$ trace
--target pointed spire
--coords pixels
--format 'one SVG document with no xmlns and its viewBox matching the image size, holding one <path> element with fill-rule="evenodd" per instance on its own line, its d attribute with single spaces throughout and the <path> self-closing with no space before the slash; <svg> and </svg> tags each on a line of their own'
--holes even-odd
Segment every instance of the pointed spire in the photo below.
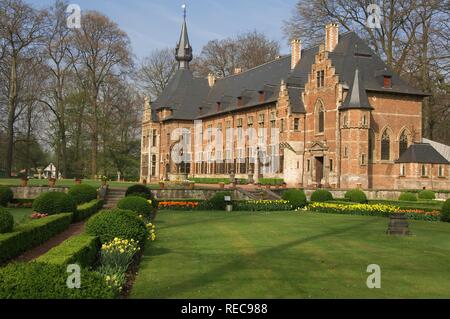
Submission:
<svg viewBox="0 0 450 319">
<path fill-rule="evenodd" d="M 360 73 L 358 68 L 356 68 L 352 87 L 340 109 L 363 109 L 372 108 L 369 103 L 368 97 L 363 83 L 361 79 Z"/>
<path fill-rule="evenodd" d="M 190 44 L 189 39 L 186 21 L 186 5 L 182 5 L 184 18 L 180 38 L 179 43 L 177 44 L 175 57 L 179 64 L 179 69 L 189 69 L 189 62 L 193 60 L 192 48 Z"/>
</svg>

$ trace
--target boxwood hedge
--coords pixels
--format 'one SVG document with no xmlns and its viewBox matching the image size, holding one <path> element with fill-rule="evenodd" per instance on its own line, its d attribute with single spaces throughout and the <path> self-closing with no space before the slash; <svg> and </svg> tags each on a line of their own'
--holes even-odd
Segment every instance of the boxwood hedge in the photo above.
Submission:
<svg viewBox="0 0 450 319">
<path fill-rule="evenodd" d="M 117 207 L 117 208 L 125 210 L 130 210 L 134 212 L 139 216 L 140 215 L 147 217 L 147 218 L 151 218 L 152 212 L 152 205 L 145 199 L 141 197 L 134 196 L 130 196 L 122 199 L 118 202 Z"/>
<path fill-rule="evenodd" d="M 90 202 L 93 200 L 97 199 L 97 191 L 95 187 L 85 184 L 78 184 L 80 185 L 75 185 L 70 188 L 68 194 L 69 195 L 73 198 L 77 206 L 78 205 L 79 205 Z"/>
<path fill-rule="evenodd" d="M 88 218 L 96 213 L 101 210 L 104 204 L 104 200 L 98 199 L 100 200 L 94 200 L 88 203 L 83 204 L 79 206 L 78 206 L 76 211 L 74 214 L 74 222 L 78 222 L 84 220 Z"/>
<path fill-rule="evenodd" d="M 84 234 L 83 234 L 70 238 L 52 249 L 37 259 L 38 262 L 60 265 L 78 264 L 82 267 L 90 267 L 95 264 L 100 247 L 100 242 L 97 237 Z"/>
<path fill-rule="evenodd" d="M 72 289 L 68 288 L 67 283 L 68 275 L 66 266 L 32 262 L 27 263 L 14 263 L 0 269 L 0 299 L 112 299 L 117 297 L 115 292 L 107 285 L 103 276 L 96 272 L 85 270 L 81 270 L 81 285 L 80 289 Z"/>
<path fill-rule="evenodd" d="M 2 206 L 6 207 L 8 204 L 8 203 L 12 201 L 14 196 L 12 190 L 8 187 L 4 186 L 0 186 L 0 206 Z"/>
<path fill-rule="evenodd" d="M 0 208 L 0 234 L 5 233 L 11 232 L 13 229 L 14 223 L 14 219 L 10 212 L 7 210 L 1 207 Z"/>
<path fill-rule="evenodd" d="M 74 213 L 76 212 L 76 206 L 75 202 L 73 198 L 67 194 L 60 192 L 48 192 L 40 195 L 34 200 L 32 208 L 36 212 L 50 215 L 69 212 Z"/>
<path fill-rule="evenodd" d="M 66 213 L 47 217 L 42 219 L 31 221 L 17 226 L 12 232 L 4 234 L 0 234 L 0 263 L 6 261 L 19 255 L 27 250 L 39 245 L 61 232 L 67 229 L 71 223 L 72 219 L 72 213 Z"/>
</svg>

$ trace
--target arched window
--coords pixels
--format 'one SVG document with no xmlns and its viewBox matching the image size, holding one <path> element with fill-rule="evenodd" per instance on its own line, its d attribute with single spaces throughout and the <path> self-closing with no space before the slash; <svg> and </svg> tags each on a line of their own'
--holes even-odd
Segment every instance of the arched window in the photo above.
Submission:
<svg viewBox="0 0 450 319">
<path fill-rule="evenodd" d="M 388 131 L 387 129 L 383 132 L 381 140 L 381 160 L 390 160 L 390 136 Z"/>
<path fill-rule="evenodd" d="M 401 156 L 408 148 L 408 136 L 406 131 L 407 130 L 403 131 L 400 137 L 399 142 L 399 156 Z"/>
<path fill-rule="evenodd" d="M 319 101 L 316 106 L 316 132 L 319 133 L 323 133 L 324 131 L 325 113 L 323 105 L 321 101 Z"/>
</svg>

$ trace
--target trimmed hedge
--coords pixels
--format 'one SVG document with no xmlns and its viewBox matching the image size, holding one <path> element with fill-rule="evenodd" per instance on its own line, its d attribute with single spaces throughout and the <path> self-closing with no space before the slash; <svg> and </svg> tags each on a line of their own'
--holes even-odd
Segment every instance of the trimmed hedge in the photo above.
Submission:
<svg viewBox="0 0 450 319">
<path fill-rule="evenodd" d="M 143 220 L 136 216 L 136 213 L 128 210 L 115 209 L 111 210 L 105 210 L 91 217 L 86 224 L 86 232 L 93 236 L 98 236 L 102 244 L 112 241 L 115 238 L 133 239 L 137 241 L 142 245 L 144 244 L 148 233 L 146 226 Z"/>
<path fill-rule="evenodd" d="M 284 183 L 284 179 L 276 178 L 260 178 L 258 181 L 259 184 L 261 185 L 278 186 L 283 185 Z"/>
<path fill-rule="evenodd" d="M 434 192 L 430 190 L 423 190 L 418 194 L 418 198 L 424 200 L 432 200 L 436 199 L 436 196 Z"/>
<path fill-rule="evenodd" d="M 353 189 L 346 192 L 344 198 L 354 203 L 360 203 L 364 204 L 368 202 L 367 196 L 365 194 L 362 190 L 358 189 Z"/>
<path fill-rule="evenodd" d="M 48 192 L 44 193 L 37 197 L 33 203 L 33 211 L 44 214 L 52 215 L 61 213 L 65 213 L 69 212 L 74 213 L 76 212 L 76 206 L 75 202 L 73 198 L 67 194 L 60 192 Z"/>
<path fill-rule="evenodd" d="M 140 215 L 144 216 L 148 218 L 151 218 L 152 214 L 152 205 L 145 199 L 141 197 L 132 196 L 128 196 L 120 200 L 117 205 L 117 208 L 125 210 L 130 210 L 134 212 L 139 216 Z"/>
<path fill-rule="evenodd" d="M 230 178 L 190 178 L 189 181 L 194 182 L 198 184 L 220 184 L 218 183 L 230 184 Z"/>
<path fill-rule="evenodd" d="M 8 203 L 12 201 L 14 196 L 12 190 L 8 187 L 4 186 L 0 186 L 0 206 L 2 206 L 6 207 L 8 204 Z"/>
<path fill-rule="evenodd" d="M 12 231 L 14 226 L 14 219 L 10 212 L 7 210 L 1 207 L 0 208 L 0 234 L 4 233 L 8 233 Z"/>
<path fill-rule="evenodd" d="M 104 204 L 104 200 L 99 199 L 101 200 L 94 200 L 88 203 L 83 204 L 77 207 L 77 209 L 75 213 L 74 214 L 74 222 L 78 222 L 84 220 L 88 218 L 96 213 L 101 210 Z"/>
<path fill-rule="evenodd" d="M 225 196 L 227 196 L 231 197 L 231 192 L 223 191 L 225 192 L 216 192 L 213 197 L 212 197 L 204 203 L 207 206 L 211 209 L 216 210 L 225 210 L 226 207 Z"/>
<path fill-rule="evenodd" d="M 153 197 L 152 196 L 150 189 L 146 186 L 141 184 L 138 184 L 131 186 L 127 189 L 125 197 L 132 196 L 136 196 L 143 197 L 147 199 L 151 199 Z"/>
<path fill-rule="evenodd" d="M 38 220 L 34 220 L 17 226 L 11 233 L 4 234 L 0 234 L 0 263 L 4 262 L 19 255 L 24 252 L 43 243 L 52 237 L 67 229 L 70 225 L 72 220 L 72 213 L 66 213 L 47 217 Z"/>
<path fill-rule="evenodd" d="M 40 257 L 35 261 L 39 262 L 60 265 L 78 264 L 80 267 L 87 268 L 95 264 L 100 247 L 100 242 L 97 237 L 84 234 L 83 234 L 70 238 Z"/>
<path fill-rule="evenodd" d="M 334 199 L 332 193 L 327 190 L 317 190 L 311 194 L 311 201 L 314 202 L 324 202 L 331 201 Z"/>
<path fill-rule="evenodd" d="M 303 190 L 290 189 L 290 190 L 285 191 L 282 196 L 283 199 L 288 201 L 292 205 L 294 209 L 302 208 L 306 206 L 307 204 L 307 199 L 305 194 Z"/>
<path fill-rule="evenodd" d="M 414 202 L 418 200 L 416 194 L 408 192 L 403 192 L 399 197 L 399 201 L 407 201 Z"/>
<path fill-rule="evenodd" d="M 70 188 L 68 194 L 70 196 L 74 199 L 76 205 L 79 205 L 93 201 L 93 200 L 97 199 L 97 191 L 95 187 L 85 184 L 81 184 L 79 185 L 75 185 Z"/>
<path fill-rule="evenodd" d="M 0 299 L 112 299 L 118 296 L 107 284 L 103 276 L 99 273 L 86 270 L 81 270 L 81 285 L 80 289 L 71 289 L 67 287 L 67 281 L 69 274 L 66 266 L 56 265 L 43 263 L 32 262 L 28 263 L 14 263 L 0 269 Z"/>
<path fill-rule="evenodd" d="M 447 199 L 442 208 L 441 213 L 441 221 L 446 222 L 450 222 L 450 199 Z"/>
</svg>

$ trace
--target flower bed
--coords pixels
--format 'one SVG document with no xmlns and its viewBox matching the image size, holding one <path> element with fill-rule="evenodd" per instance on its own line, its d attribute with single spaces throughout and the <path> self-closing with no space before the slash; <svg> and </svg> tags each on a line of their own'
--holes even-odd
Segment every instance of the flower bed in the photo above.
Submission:
<svg viewBox="0 0 450 319">
<path fill-rule="evenodd" d="M 158 203 L 158 209 L 165 210 L 163 209 L 170 210 L 194 210 L 198 208 L 199 204 L 199 202 L 185 201 L 163 201 Z"/>
<path fill-rule="evenodd" d="M 414 210 L 403 210 L 396 206 L 377 204 L 348 204 L 326 203 L 313 203 L 308 206 L 309 211 L 322 213 L 341 214 L 371 216 L 377 216 L 388 217 L 393 214 L 404 213 L 408 219 L 431 221 L 440 221 L 440 214 L 438 211 L 428 212 L 427 211 L 418 209 Z"/>
<path fill-rule="evenodd" d="M 293 209 L 292 205 L 288 201 L 284 200 L 252 200 L 248 201 L 237 201 L 233 203 L 233 209 L 237 211 L 288 211 Z"/>
</svg>

